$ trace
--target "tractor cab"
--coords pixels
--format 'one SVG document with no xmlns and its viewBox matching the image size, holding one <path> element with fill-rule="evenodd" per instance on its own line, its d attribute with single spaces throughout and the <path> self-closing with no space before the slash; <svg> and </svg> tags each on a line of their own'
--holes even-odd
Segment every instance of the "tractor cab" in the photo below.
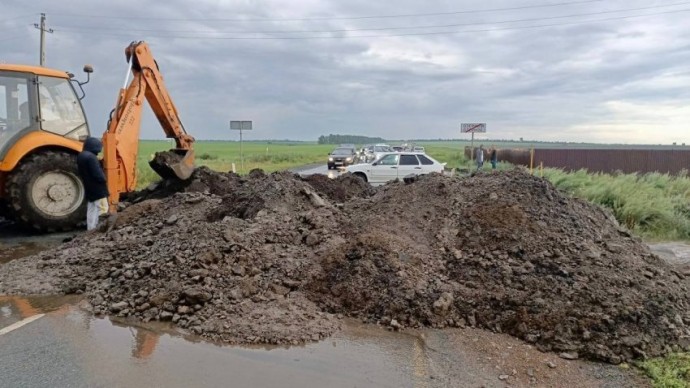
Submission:
<svg viewBox="0 0 690 388">
<path fill-rule="evenodd" d="M 82 149 L 82 139 L 89 135 L 88 125 L 80 100 L 83 95 L 82 83 L 72 79 L 72 75 L 66 72 L 33 66 L 0 64 L 0 217 L 12 219 L 40 231 L 68 230 L 78 224 L 85 212 L 84 189 L 77 172 L 76 156 Z M 84 70 L 89 74 L 92 70 L 88 65 Z"/>
<path fill-rule="evenodd" d="M 79 98 L 68 73 L 32 66 L 0 65 L 0 161 L 17 140 L 31 132 L 42 131 L 75 140 L 79 139 L 89 134 L 87 121 Z"/>
</svg>

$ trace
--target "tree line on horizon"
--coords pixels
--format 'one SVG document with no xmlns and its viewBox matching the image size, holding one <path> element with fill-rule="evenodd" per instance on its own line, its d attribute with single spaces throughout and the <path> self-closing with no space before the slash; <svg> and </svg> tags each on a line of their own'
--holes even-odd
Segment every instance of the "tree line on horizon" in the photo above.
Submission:
<svg viewBox="0 0 690 388">
<path fill-rule="evenodd" d="M 357 135 L 342 135 L 330 134 L 327 136 L 322 135 L 318 139 L 318 144 L 357 144 L 380 143 L 385 142 L 384 138 L 376 137 L 372 137 Z"/>
</svg>

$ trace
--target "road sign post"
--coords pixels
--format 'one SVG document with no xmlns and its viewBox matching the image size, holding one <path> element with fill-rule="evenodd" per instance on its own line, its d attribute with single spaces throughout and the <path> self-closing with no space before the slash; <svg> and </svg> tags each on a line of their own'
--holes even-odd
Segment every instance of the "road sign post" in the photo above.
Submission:
<svg viewBox="0 0 690 388">
<path fill-rule="evenodd" d="M 486 123 L 461 123 L 461 133 L 471 133 L 471 161 L 474 161 L 474 133 L 486 133 Z"/>
<path fill-rule="evenodd" d="M 252 130 L 252 121 L 230 121 L 230 130 L 239 130 L 240 138 L 240 157 L 241 161 L 240 166 L 240 170 L 244 173 L 243 158 L 243 145 L 242 130 Z"/>
</svg>

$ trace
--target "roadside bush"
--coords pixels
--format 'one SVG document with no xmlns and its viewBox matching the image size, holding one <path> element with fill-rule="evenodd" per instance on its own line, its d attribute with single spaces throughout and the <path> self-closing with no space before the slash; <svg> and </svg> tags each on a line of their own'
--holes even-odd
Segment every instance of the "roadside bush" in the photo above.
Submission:
<svg viewBox="0 0 690 388">
<path fill-rule="evenodd" d="M 205 153 L 198 155 L 197 158 L 203 160 L 214 160 L 218 159 L 218 156 L 216 155 L 212 155 L 208 153 Z"/>
<path fill-rule="evenodd" d="M 288 154 L 283 153 L 279 154 L 260 154 L 248 155 L 245 160 L 252 163 L 277 163 L 298 162 L 303 159 L 306 159 L 305 155 L 288 153 Z"/>
<path fill-rule="evenodd" d="M 675 388 L 684 388 L 690 386 L 690 354 L 684 353 L 677 353 L 664 358 L 648 360 L 637 364 L 653 381 L 654 387 Z"/>
<path fill-rule="evenodd" d="M 690 179 L 686 173 L 675 177 L 667 174 L 651 173 L 642 175 L 634 174 L 614 174 L 588 173 L 585 169 L 569 173 L 556 169 L 545 169 L 545 176 L 557 187 L 574 195 L 611 209 L 614 215 L 619 222 L 643 237 L 657 239 L 677 239 L 686 240 L 690 239 Z"/>
</svg>

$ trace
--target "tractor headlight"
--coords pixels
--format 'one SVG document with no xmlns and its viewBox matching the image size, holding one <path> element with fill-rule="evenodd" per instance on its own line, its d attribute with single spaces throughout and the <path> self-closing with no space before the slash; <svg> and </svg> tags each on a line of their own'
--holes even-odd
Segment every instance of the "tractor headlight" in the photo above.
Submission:
<svg viewBox="0 0 690 388">
<path fill-rule="evenodd" d="M 351 162 L 352 161 L 352 157 L 347 157 L 346 160 L 347 162 Z"/>
<path fill-rule="evenodd" d="M 329 156 L 328 161 L 332 162 L 334 160 L 332 159 L 334 158 L 330 157 Z"/>
</svg>

